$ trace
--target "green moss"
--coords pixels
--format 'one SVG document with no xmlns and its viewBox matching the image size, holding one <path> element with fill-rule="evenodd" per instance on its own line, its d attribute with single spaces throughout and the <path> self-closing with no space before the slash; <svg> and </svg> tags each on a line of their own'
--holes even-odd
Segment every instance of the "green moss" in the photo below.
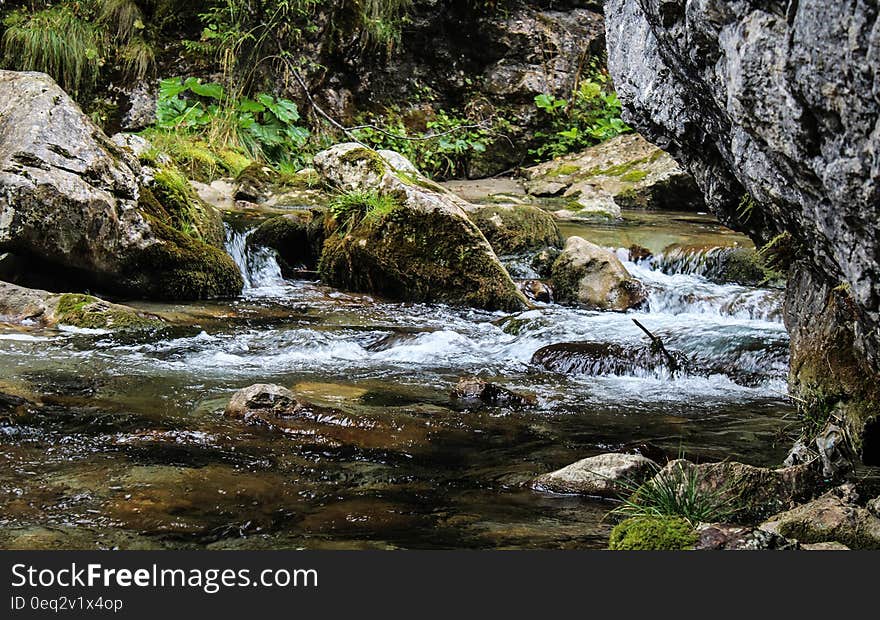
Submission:
<svg viewBox="0 0 880 620">
<path fill-rule="evenodd" d="M 152 214 L 144 204 L 142 195 L 142 212 L 159 241 L 132 256 L 123 268 L 123 289 L 133 291 L 146 298 L 178 300 L 188 300 L 237 296 L 243 288 L 243 279 L 237 266 L 224 250 L 204 243 L 173 228 L 164 220 Z"/>
<path fill-rule="evenodd" d="M 277 251 L 280 259 L 282 270 L 291 273 L 301 266 L 307 269 L 316 269 L 326 234 L 324 223 L 325 213 L 319 210 L 292 213 L 271 218 L 262 223 L 248 238 L 248 245 L 269 247 Z"/>
<path fill-rule="evenodd" d="M 55 306 L 55 319 L 60 324 L 89 329 L 113 329 L 117 330 L 146 329 L 161 327 L 163 322 L 154 318 L 143 316 L 131 309 L 114 305 L 95 297 L 81 294 L 64 294 L 59 297 Z"/>
<path fill-rule="evenodd" d="M 160 168 L 156 171 L 152 188 L 152 199 L 147 198 L 152 204 L 151 208 L 155 209 L 155 202 L 160 205 L 169 218 L 172 227 L 194 238 L 218 247 L 223 246 L 224 234 L 222 222 L 218 212 L 200 199 L 186 177 L 175 166 L 167 165 Z"/>
<path fill-rule="evenodd" d="M 362 162 L 366 165 L 369 170 L 379 176 L 383 176 L 387 168 L 387 164 L 383 158 L 374 150 L 362 147 L 354 148 L 345 153 L 340 157 L 340 161 L 347 164 L 358 164 Z"/>
<path fill-rule="evenodd" d="M 572 175 L 580 171 L 580 167 L 576 165 L 572 164 L 563 164 L 549 171 L 546 176 L 551 177 L 560 177 Z"/>
<path fill-rule="evenodd" d="M 395 174 L 401 181 L 408 185 L 417 187 L 441 193 L 446 193 L 445 189 L 436 183 L 429 180 L 419 175 L 404 171 L 396 171 Z"/>
<path fill-rule="evenodd" d="M 643 180 L 648 176 L 648 172 L 641 170 L 634 170 L 620 176 L 621 180 L 627 182 L 632 183 L 636 183 Z"/>
<path fill-rule="evenodd" d="M 683 550 L 692 549 L 699 539 L 698 535 L 692 527 L 686 520 L 679 518 L 634 518 L 625 520 L 616 526 L 612 531 L 608 549 L 615 550 L 645 551 L 660 550 Z"/>
<path fill-rule="evenodd" d="M 542 209 L 528 205 L 517 205 L 515 206 L 484 206 L 475 211 L 470 217 L 486 238 L 497 253 L 504 255 L 516 254 L 528 250 L 537 250 L 547 247 L 561 248 L 564 242 L 563 237 L 553 216 Z"/>
<path fill-rule="evenodd" d="M 625 175 L 637 167 L 649 161 L 648 157 L 625 162 L 617 165 L 602 169 L 593 169 L 587 172 L 585 176 L 607 176 L 620 177 Z"/>
</svg>

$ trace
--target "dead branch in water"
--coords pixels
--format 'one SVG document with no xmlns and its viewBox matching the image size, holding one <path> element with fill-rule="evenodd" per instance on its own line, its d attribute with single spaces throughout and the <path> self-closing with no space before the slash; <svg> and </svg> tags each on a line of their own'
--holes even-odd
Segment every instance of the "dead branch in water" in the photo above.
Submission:
<svg viewBox="0 0 880 620">
<path fill-rule="evenodd" d="M 651 340 L 651 351 L 663 355 L 671 372 L 676 374 L 680 369 L 680 365 L 678 361 L 666 348 L 661 338 L 655 335 L 636 319 L 633 318 L 632 320 L 638 328 L 646 334 Z"/>
</svg>

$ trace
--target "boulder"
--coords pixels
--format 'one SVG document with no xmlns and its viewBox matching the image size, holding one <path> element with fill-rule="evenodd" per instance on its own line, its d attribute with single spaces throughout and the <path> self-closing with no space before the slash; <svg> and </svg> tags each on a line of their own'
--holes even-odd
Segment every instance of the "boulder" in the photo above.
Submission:
<svg viewBox="0 0 880 620">
<path fill-rule="evenodd" d="M 565 494 L 575 494 L 615 498 L 630 493 L 657 472 L 658 468 L 657 464 L 641 455 L 609 453 L 587 458 L 550 473 L 539 476 L 533 480 L 532 487 L 537 490 Z"/>
<path fill-rule="evenodd" d="M 259 246 L 273 248 L 277 253 L 284 277 L 292 277 L 304 270 L 313 270 L 317 269 L 326 235 L 325 227 L 326 211 L 319 209 L 301 210 L 267 219 L 248 236 L 247 243 L 250 247 Z"/>
<path fill-rule="evenodd" d="M 479 404 L 513 409 L 523 408 L 535 404 L 536 400 L 533 396 L 523 395 L 503 387 L 475 377 L 463 377 L 458 383 L 452 392 L 452 398 L 467 405 Z"/>
<path fill-rule="evenodd" d="M 400 301 L 452 303 L 486 309 L 511 311 L 523 308 L 527 303 L 479 229 L 470 221 L 466 211 L 471 205 L 397 161 L 394 165 L 378 153 L 354 143 L 338 145 L 314 156 L 315 167 L 329 183 L 345 194 L 346 208 L 335 214 L 335 230 L 326 238 L 319 267 L 320 276 L 325 283 L 347 290 L 376 294 Z"/>
<path fill-rule="evenodd" d="M 657 209 L 681 211 L 698 211 L 706 209 L 702 193 L 691 176 L 668 154 L 639 135 L 634 133 L 616 137 L 576 154 L 569 155 L 525 169 L 523 173 L 528 193 L 537 196 L 563 196 L 569 200 L 571 212 L 602 212 L 620 215 L 620 208 L 641 209 Z"/>
<path fill-rule="evenodd" d="M 579 237 L 575 236 L 568 239 L 562 252 L 555 261 L 552 268 L 553 287 L 557 301 L 579 304 L 589 309 L 601 310 L 624 311 L 639 307 L 644 304 L 647 298 L 647 293 L 643 285 L 631 276 L 615 254 Z"/>
<path fill-rule="evenodd" d="M 757 467 L 731 461 L 697 464 L 681 459 L 669 462 L 655 477 L 655 482 L 671 481 L 680 485 L 681 491 L 691 493 L 686 489 L 693 488 L 695 493 L 717 497 L 720 506 L 727 514 L 726 519 L 733 523 L 755 523 L 811 497 L 821 483 L 819 472 L 811 464 L 777 469 Z"/>
<path fill-rule="evenodd" d="M 231 258 L 221 249 L 211 246 L 165 207 L 151 191 L 140 186 L 137 160 L 106 137 L 52 80 L 44 74 L 1 71 L 0 80 L 0 252 L 9 252 L 31 261 L 32 269 L 52 272 L 86 287 L 139 298 L 188 299 L 238 295 L 244 281 Z"/>
<path fill-rule="evenodd" d="M 760 527 L 764 529 L 808 544 L 833 542 L 840 543 L 852 549 L 880 549 L 880 519 L 869 510 L 859 504 L 859 497 L 854 485 L 847 484 L 830 491 L 817 499 L 771 517 Z"/>
<path fill-rule="evenodd" d="M 113 330 L 150 329 L 163 326 L 163 322 L 154 316 L 143 313 L 126 306 L 110 303 L 90 295 L 72 294 L 57 294 L 41 290 L 26 288 L 0 281 L 0 316 L 3 320 L 18 323 L 24 322 L 37 323 L 46 327 L 67 326 L 90 329 Z"/>
<path fill-rule="evenodd" d="M 502 204 L 477 207 L 469 212 L 471 219 L 484 235 L 498 255 L 512 255 L 531 250 L 537 250 L 548 247 L 559 248 L 563 247 L 564 239 L 552 215 L 540 208 L 529 205 Z"/>
</svg>

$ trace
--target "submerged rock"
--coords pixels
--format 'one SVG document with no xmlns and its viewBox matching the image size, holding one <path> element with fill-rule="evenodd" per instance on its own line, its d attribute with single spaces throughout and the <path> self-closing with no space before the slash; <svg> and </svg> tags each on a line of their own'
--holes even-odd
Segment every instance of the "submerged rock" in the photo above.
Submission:
<svg viewBox="0 0 880 620">
<path fill-rule="evenodd" d="M 558 301 L 578 304 L 590 309 L 601 310 L 624 311 L 641 306 L 647 300 L 647 294 L 643 285 L 632 277 L 617 257 L 613 253 L 574 235 L 568 239 L 564 249 L 553 264 L 552 271 L 553 288 Z"/>
<path fill-rule="evenodd" d="M 482 404 L 495 407 L 514 408 L 524 408 L 535 404 L 536 400 L 533 396 L 523 395 L 503 387 L 475 377 L 463 377 L 452 391 L 452 398 L 466 404 Z"/>
<path fill-rule="evenodd" d="M 575 494 L 608 497 L 618 497 L 629 494 L 653 475 L 660 468 L 657 464 L 642 455 L 609 453 L 587 458 L 556 471 L 539 476 L 533 481 L 532 486 L 536 490 L 567 494 Z"/>
<path fill-rule="evenodd" d="M 326 239 L 319 267 L 320 276 L 325 283 L 347 290 L 378 294 L 395 300 L 421 302 L 443 302 L 493 310 L 513 311 L 526 307 L 526 302 L 481 232 L 469 219 L 465 210 L 469 204 L 399 163 L 393 165 L 376 152 L 354 143 L 338 145 L 315 156 L 315 165 L 329 183 L 348 193 L 350 204 L 346 211 L 336 214 L 335 229 Z"/>
<path fill-rule="evenodd" d="M 693 365 L 687 357 L 678 352 L 669 351 L 677 367 L 672 368 L 670 358 L 646 345 L 636 345 L 626 346 L 613 343 L 583 342 L 551 344 L 538 350 L 531 359 L 531 363 L 552 372 L 593 376 L 609 375 L 626 376 L 662 371 L 671 374 L 686 373 L 694 371 Z"/>
<path fill-rule="evenodd" d="M 0 75 L 0 250 L 29 260 L 33 271 L 53 272 L 60 281 L 76 281 L 89 288 L 143 298 L 190 299 L 238 295 L 244 283 L 233 261 L 224 251 L 175 227 L 182 225 L 150 191 L 140 186 L 137 160 L 106 137 L 46 74 L 4 71 Z"/>
<path fill-rule="evenodd" d="M 0 281 L 0 317 L 18 323 L 27 321 L 50 327 L 61 325 L 91 329 L 127 330 L 132 329 L 150 329 L 160 327 L 165 324 L 159 318 L 142 313 L 126 306 L 111 303 L 89 295 L 67 293 L 63 294 L 56 294 L 41 290 L 29 289 Z"/>
<path fill-rule="evenodd" d="M 474 208 L 469 213 L 471 219 L 485 236 L 496 253 L 503 255 L 511 255 L 530 250 L 537 250 L 548 247 L 561 248 L 565 241 L 552 215 L 540 208 L 529 205 L 505 205 L 487 205 Z"/>
<path fill-rule="evenodd" d="M 854 485 L 846 484 L 831 491 L 808 503 L 771 517 L 761 527 L 769 531 L 797 540 L 802 543 L 825 543 L 832 542 L 841 543 L 852 549 L 880 549 L 880 519 L 869 510 L 859 505 L 859 497 Z"/>
<path fill-rule="evenodd" d="M 523 280 L 517 282 L 517 287 L 525 296 L 529 300 L 541 303 L 552 303 L 554 299 L 553 290 L 548 284 L 539 280 Z"/>
<path fill-rule="evenodd" d="M 602 211 L 619 216 L 621 208 L 658 209 L 680 211 L 692 211 L 705 210 L 702 193 L 690 175 L 669 155 L 637 134 L 624 134 L 578 153 L 525 169 L 524 173 L 528 193 L 538 196 L 561 195 L 571 200 L 571 209 L 575 214 L 582 210 Z"/>
</svg>

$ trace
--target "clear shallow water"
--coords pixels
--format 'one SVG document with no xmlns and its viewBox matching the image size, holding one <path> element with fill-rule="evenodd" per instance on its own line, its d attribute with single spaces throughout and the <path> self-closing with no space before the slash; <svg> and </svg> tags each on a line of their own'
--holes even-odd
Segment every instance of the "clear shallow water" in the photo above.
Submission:
<svg viewBox="0 0 880 620">
<path fill-rule="evenodd" d="M 779 292 L 710 283 L 698 273 L 670 273 L 658 270 L 659 259 L 626 265 L 650 290 L 649 310 L 630 314 L 596 313 L 549 304 L 514 316 L 427 305 L 397 304 L 331 290 L 316 283 L 284 281 L 270 253 L 247 253 L 241 234 L 230 236 L 229 248 L 248 280 L 244 296 L 235 302 L 173 305 L 139 304 L 179 324 L 149 338 L 122 338 L 107 334 L 0 328 L 0 391 L 38 398 L 43 406 L 0 423 L 0 546 L 273 548 L 462 547 L 576 548 L 604 546 L 609 525 L 604 518 L 609 502 L 536 494 L 525 486 L 533 476 L 590 455 L 645 441 L 696 459 L 735 458 L 762 465 L 781 461 L 790 407 L 784 397 L 788 339 L 779 318 Z M 633 371 L 625 376 L 591 377 L 544 372 L 529 362 L 543 345 L 583 340 L 636 345 L 646 340 L 633 317 L 705 368 L 717 366 L 732 372 L 672 379 L 661 372 Z M 312 402 L 341 411 L 306 434 L 293 437 L 226 419 L 221 412 L 234 390 L 258 382 L 283 384 Z M 746 242 L 702 217 L 695 221 L 645 214 L 615 226 L 572 226 L 565 229 L 614 248 L 632 245 L 635 231 L 655 228 L 651 243 L 725 245 Z M 537 396 L 537 406 L 525 411 L 463 410 L 448 395 L 460 376 L 473 374 Z M 752 380 L 744 383 L 735 371 L 747 371 Z"/>
</svg>

